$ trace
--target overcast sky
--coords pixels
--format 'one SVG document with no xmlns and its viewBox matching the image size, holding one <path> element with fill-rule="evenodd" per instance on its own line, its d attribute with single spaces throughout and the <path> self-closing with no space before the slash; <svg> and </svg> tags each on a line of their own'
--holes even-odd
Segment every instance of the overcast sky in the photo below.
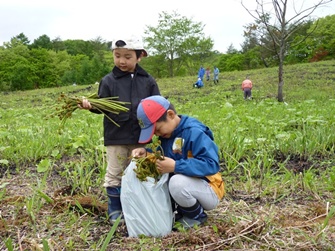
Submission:
<svg viewBox="0 0 335 251">
<path fill-rule="evenodd" d="M 236 49 L 240 49 L 240 45 L 243 41 L 243 26 L 254 21 L 241 5 L 240 0 L 206 0 L 202 1 L 188 0 L 95 0 L 91 1 L 73 0 L 0 0 L 0 45 L 21 33 L 25 34 L 31 42 L 40 36 L 45 34 L 52 40 L 59 36 L 62 40 L 75 39 L 91 40 L 100 37 L 106 41 L 111 41 L 118 38 L 125 38 L 131 35 L 142 36 L 147 24 L 154 27 L 158 26 L 159 13 L 175 11 L 181 15 L 191 19 L 195 22 L 200 22 L 205 25 L 204 32 L 207 37 L 211 37 L 214 41 L 214 49 L 224 53 L 231 43 Z M 319 17 L 335 14 L 335 3 L 334 1 L 325 8 L 320 8 L 315 14 Z M 302 3 L 304 1 L 306 6 L 319 0 L 296 0 L 294 2 Z M 249 4 L 256 2 L 252 0 L 243 0 Z"/>
</svg>

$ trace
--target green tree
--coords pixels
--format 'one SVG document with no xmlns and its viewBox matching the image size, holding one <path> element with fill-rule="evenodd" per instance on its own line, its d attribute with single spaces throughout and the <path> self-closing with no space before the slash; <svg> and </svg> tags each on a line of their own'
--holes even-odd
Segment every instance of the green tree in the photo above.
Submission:
<svg viewBox="0 0 335 251">
<path fill-rule="evenodd" d="M 78 54 L 86 55 L 90 58 L 92 58 L 94 54 L 93 48 L 93 44 L 89 41 L 79 40 L 65 40 L 64 42 L 66 50 L 70 55 L 80 55 Z"/>
<path fill-rule="evenodd" d="M 30 45 L 24 45 L 28 42 L 23 33 L 18 36 L 12 38 L 10 42 L 4 43 L 5 47 L 0 47 L 0 90 L 26 90 L 34 88 L 42 88 L 66 85 L 74 83 L 83 84 L 92 84 L 99 80 L 111 70 L 114 64 L 111 50 L 107 47 L 107 43 L 100 38 L 91 41 L 75 40 L 68 40 L 63 42 L 59 37 L 52 41 L 45 35 L 41 36 Z M 66 51 L 70 51 L 73 55 L 71 55 Z"/>
<path fill-rule="evenodd" d="M 27 46 L 28 46 L 30 42 L 28 38 L 28 37 L 25 36 L 24 33 L 20 33 L 20 34 L 16 36 L 11 38 L 10 42 L 4 42 L 4 48 L 9 49 L 21 44 Z"/>
<path fill-rule="evenodd" d="M 311 54 L 311 51 L 310 46 L 307 45 L 307 41 L 309 37 L 309 36 L 313 36 L 313 32 L 315 32 L 315 28 L 313 28 L 313 30 L 310 29 L 314 21 L 310 19 L 303 22 L 301 24 L 292 35 L 287 48 L 287 54 L 285 58 L 285 62 L 289 64 L 300 63 L 307 62 Z"/>
<path fill-rule="evenodd" d="M 34 76 L 33 65 L 31 64 L 31 60 L 30 53 L 28 47 L 20 42 L 14 46 L 9 48 L 0 50 L 0 89 L 3 90 L 15 91 L 16 90 L 26 90 L 34 88 Z M 17 41 L 16 39 L 13 40 Z"/>
<path fill-rule="evenodd" d="M 90 83 L 92 83 L 99 82 L 101 78 L 107 74 L 111 70 L 111 66 L 109 64 L 105 59 L 101 53 L 95 53 L 95 54 L 91 60 L 90 61 L 92 70 L 92 74 L 90 80 L 89 79 Z"/>
<path fill-rule="evenodd" d="M 248 54 L 249 59 L 251 55 L 256 58 L 250 59 L 254 62 L 262 62 L 264 67 L 270 67 L 279 63 L 273 59 L 277 57 L 276 56 L 275 49 L 273 45 L 273 42 L 266 26 L 263 22 L 269 22 L 270 18 L 270 15 L 266 13 L 258 20 L 256 19 L 254 23 L 250 23 L 244 26 L 244 33 L 243 35 L 245 39 L 242 45 L 242 54 Z M 249 52 L 252 51 L 252 53 Z"/>
<path fill-rule="evenodd" d="M 92 66 L 90 61 L 88 57 L 85 57 L 82 61 L 80 67 L 80 69 L 78 73 L 77 78 L 78 84 L 83 85 L 84 85 L 94 82 L 92 83 L 96 82 L 92 80 L 93 71 L 92 70 Z"/>
<path fill-rule="evenodd" d="M 314 22 L 309 29 L 308 32 L 312 32 L 311 36 L 306 39 L 306 45 L 310 50 L 311 53 L 309 59 L 311 61 L 319 61 L 325 59 L 334 59 L 335 57 L 335 15 L 331 15 L 321 18 Z"/>
<path fill-rule="evenodd" d="M 258 46 L 254 48 L 246 51 L 247 52 L 241 54 L 244 56 L 244 70 L 252 69 L 263 68 L 264 66 L 265 65 L 269 63 L 270 59 L 266 59 L 266 63 L 263 57 L 259 55 L 262 55 L 262 52 L 259 51 L 262 49 L 260 46 Z"/>
<path fill-rule="evenodd" d="M 91 45 L 91 47 L 95 54 L 100 54 L 104 51 L 108 51 L 110 50 L 110 46 L 109 48 L 108 45 L 99 35 L 97 38 L 89 41 L 89 42 Z"/>
<path fill-rule="evenodd" d="M 54 68 L 53 59 L 51 51 L 48 50 L 44 48 L 40 48 L 36 49 L 31 49 L 31 64 L 33 65 L 34 69 L 34 82 L 35 88 L 41 88 L 52 87 L 56 86 L 57 78 L 57 76 L 54 70 Z"/>
<path fill-rule="evenodd" d="M 20 33 L 20 34 L 14 37 L 16 39 L 22 43 L 24 45 L 29 45 L 30 43 L 30 42 L 28 38 L 24 33 Z"/>
<path fill-rule="evenodd" d="M 66 72 L 71 70 L 71 56 L 65 51 L 61 51 L 57 52 L 53 51 L 48 51 L 49 55 L 52 59 L 51 65 L 53 69 L 52 73 L 54 76 L 53 82 L 55 86 L 62 86 L 71 84 L 73 82 L 63 82 L 63 79 L 62 79 Z"/>
<path fill-rule="evenodd" d="M 59 52 L 57 51 L 62 51 L 66 50 L 66 47 L 64 43 L 61 39 L 60 37 L 57 37 L 51 41 L 52 45 L 54 51 Z"/>
<path fill-rule="evenodd" d="M 85 84 L 83 85 L 90 84 L 94 84 L 95 82 L 99 82 L 101 78 L 109 72 L 109 68 L 107 66 L 102 60 L 99 54 L 97 54 L 91 59 L 90 59 L 86 56 L 81 60 L 80 67 L 78 72 L 77 77 L 78 84 Z"/>
<path fill-rule="evenodd" d="M 226 53 L 229 54 L 234 54 L 238 53 L 238 50 L 232 45 L 234 44 L 230 44 L 228 48 L 227 49 Z"/>
<path fill-rule="evenodd" d="M 166 67 L 162 67 L 162 62 L 166 62 L 165 61 L 165 56 L 163 55 L 154 55 L 156 56 L 152 56 L 145 58 L 143 58 L 140 63 L 140 65 L 144 67 L 149 73 L 157 78 L 162 78 L 167 77 L 169 76 L 168 71 Z M 165 63 L 163 63 L 164 66 Z"/>
<path fill-rule="evenodd" d="M 198 67 L 213 48 L 213 42 L 211 38 L 206 38 L 203 32 L 204 25 L 200 22 L 194 22 L 192 19 L 182 16 L 175 11 L 171 13 L 162 11 L 159 15 L 158 25 L 156 27 L 152 26 L 147 26 L 145 33 L 145 40 L 148 44 L 149 52 L 153 55 L 159 55 L 164 57 L 169 74 L 170 77 L 173 77 L 176 71 L 180 70 L 184 62 L 186 62 L 188 57 L 193 57 L 199 62 Z"/>
<path fill-rule="evenodd" d="M 51 50 L 53 47 L 52 43 L 49 37 L 50 36 L 48 36 L 44 34 L 45 35 L 40 36 L 36 39 L 34 39 L 34 41 L 30 46 L 30 48 L 43 48 L 49 50 Z"/>
<path fill-rule="evenodd" d="M 224 54 L 220 56 L 220 60 L 218 66 L 222 71 L 227 71 L 244 70 L 244 67 L 245 57 L 243 54 L 239 53 L 235 53 L 231 54 Z"/>
<path fill-rule="evenodd" d="M 71 84 L 73 83 L 84 84 L 79 81 L 81 81 L 84 79 L 85 79 L 82 75 L 82 71 L 85 75 L 87 73 L 83 70 L 87 68 L 87 64 L 85 63 L 85 65 L 86 66 L 82 67 L 83 62 L 85 62 L 87 62 L 88 58 L 87 56 L 82 54 L 77 54 L 79 55 L 73 55 L 75 56 L 70 55 L 71 61 L 70 59 L 70 64 L 69 69 L 65 71 L 63 76 L 62 77 L 62 82 L 64 83 Z"/>
</svg>

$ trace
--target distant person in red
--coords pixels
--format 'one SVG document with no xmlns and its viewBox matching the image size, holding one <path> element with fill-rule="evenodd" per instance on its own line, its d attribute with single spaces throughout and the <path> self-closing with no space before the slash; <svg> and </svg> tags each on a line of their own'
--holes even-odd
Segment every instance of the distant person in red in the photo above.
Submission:
<svg viewBox="0 0 335 251">
<path fill-rule="evenodd" d="M 244 98 L 245 100 L 253 98 L 252 97 L 252 93 L 251 91 L 253 86 L 252 82 L 247 75 L 246 78 L 242 83 L 242 86 L 241 87 L 244 93 Z"/>
<path fill-rule="evenodd" d="M 209 81 L 210 79 L 210 69 L 211 68 L 207 67 L 205 72 L 206 76 L 206 80 Z"/>
</svg>

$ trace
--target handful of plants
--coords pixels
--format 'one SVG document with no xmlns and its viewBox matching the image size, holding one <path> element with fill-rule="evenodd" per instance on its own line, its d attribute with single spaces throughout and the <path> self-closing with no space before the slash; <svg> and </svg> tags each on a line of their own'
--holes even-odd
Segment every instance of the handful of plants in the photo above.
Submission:
<svg viewBox="0 0 335 251">
<path fill-rule="evenodd" d="M 125 112 L 129 110 L 125 105 L 130 103 L 128 102 L 124 102 L 116 100 L 119 97 L 115 97 L 99 98 L 96 92 L 87 97 L 85 97 L 90 103 L 92 105 L 92 109 L 96 109 L 102 113 L 107 112 L 118 114 L 121 112 Z M 80 108 L 77 106 L 82 104 L 83 97 L 75 96 L 70 96 L 63 93 L 58 98 L 58 102 L 65 102 L 60 108 L 57 103 L 56 112 L 49 116 L 54 117 L 56 116 L 61 120 L 60 127 L 63 127 L 67 119 L 71 117 L 73 112 Z M 116 122 L 105 114 L 106 117 L 117 126 L 120 126 Z"/>
<path fill-rule="evenodd" d="M 148 153 L 145 157 L 137 157 L 132 159 L 136 162 L 137 169 L 136 167 L 134 170 L 135 174 L 136 172 L 136 177 L 141 181 L 147 181 L 147 177 L 151 177 L 155 179 L 155 183 L 156 182 L 160 179 L 161 175 L 157 169 L 156 164 L 157 159 L 163 160 L 165 158 L 164 157 L 161 150 L 158 150 L 158 148 L 161 148 L 160 143 L 161 142 L 157 139 L 151 143 L 151 148 L 152 152 Z"/>
</svg>

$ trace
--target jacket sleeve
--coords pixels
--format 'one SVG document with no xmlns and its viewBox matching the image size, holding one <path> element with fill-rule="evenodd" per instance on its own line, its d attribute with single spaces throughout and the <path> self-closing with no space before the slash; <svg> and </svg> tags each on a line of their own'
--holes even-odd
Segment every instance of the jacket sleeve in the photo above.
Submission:
<svg viewBox="0 0 335 251">
<path fill-rule="evenodd" d="M 188 133 L 189 137 L 185 139 L 185 145 L 183 148 L 183 159 L 176 160 L 175 167 L 175 173 L 178 173 L 193 177 L 203 177 L 215 174 L 220 170 L 219 161 L 218 148 L 213 139 L 202 130 L 198 128 L 192 128 L 190 132 Z"/>
<path fill-rule="evenodd" d="M 161 95 L 160 92 L 158 85 L 154 79 L 153 77 L 152 80 L 152 84 L 151 91 L 151 95 Z"/>
</svg>

